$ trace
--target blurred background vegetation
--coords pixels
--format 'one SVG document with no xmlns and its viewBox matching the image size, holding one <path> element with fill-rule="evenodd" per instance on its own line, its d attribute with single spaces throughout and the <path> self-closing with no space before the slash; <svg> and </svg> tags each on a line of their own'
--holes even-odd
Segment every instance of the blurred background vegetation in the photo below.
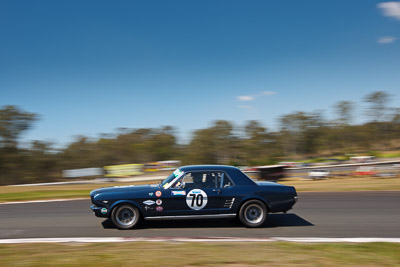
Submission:
<svg viewBox="0 0 400 267">
<path fill-rule="evenodd" d="M 353 124 L 355 103 L 347 101 L 341 101 L 335 104 L 336 119 L 328 120 L 324 118 L 324 111 L 305 112 L 301 111 L 283 115 L 279 118 L 279 129 L 271 131 L 257 121 L 247 121 L 244 126 L 236 126 L 231 122 L 223 120 L 214 121 L 210 127 L 194 131 L 190 141 L 186 144 L 178 144 L 174 127 L 137 129 L 121 128 L 117 134 L 103 135 L 97 139 L 81 136 L 64 148 L 54 148 L 53 144 L 43 141 L 32 141 L 28 146 L 19 144 L 21 134 L 31 128 L 38 120 L 38 114 L 27 112 L 15 106 L 5 106 L 0 109 L 0 185 L 26 183 L 47 182 L 61 179 L 61 170 L 104 166 L 119 164 L 142 163 L 165 160 L 181 160 L 183 164 L 223 164 L 247 166 L 273 164 L 280 161 L 340 156 L 367 152 L 372 155 L 378 151 L 397 151 L 400 146 L 400 108 L 389 107 L 391 96 L 385 92 L 377 91 L 369 94 L 362 99 L 366 105 L 365 112 L 369 119 L 365 124 Z"/>
</svg>

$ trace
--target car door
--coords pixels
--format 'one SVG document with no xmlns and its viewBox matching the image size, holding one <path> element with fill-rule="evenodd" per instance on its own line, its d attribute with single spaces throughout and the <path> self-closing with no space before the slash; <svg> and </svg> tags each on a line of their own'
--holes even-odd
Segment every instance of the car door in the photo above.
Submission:
<svg viewBox="0 0 400 267">
<path fill-rule="evenodd" d="M 239 192 L 238 187 L 234 184 L 232 180 L 226 173 L 222 173 L 221 189 L 220 196 L 220 213 L 222 214 L 226 214 L 235 213 L 236 208 L 242 197 L 241 192 Z"/>
<path fill-rule="evenodd" d="M 162 215 L 167 216 L 203 215 L 219 213 L 220 205 L 221 189 L 216 180 L 217 174 L 213 171 L 197 171 L 195 172 L 189 172 L 185 174 L 179 186 L 173 185 L 171 188 L 164 190 L 162 202 L 163 202 L 163 208 Z"/>
</svg>

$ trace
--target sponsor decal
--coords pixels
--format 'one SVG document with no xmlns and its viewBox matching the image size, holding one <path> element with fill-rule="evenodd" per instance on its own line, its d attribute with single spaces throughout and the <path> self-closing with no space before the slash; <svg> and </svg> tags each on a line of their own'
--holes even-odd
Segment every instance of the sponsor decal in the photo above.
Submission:
<svg viewBox="0 0 400 267">
<path fill-rule="evenodd" d="M 161 205 L 162 204 L 162 200 L 161 199 L 157 199 L 156 202 L 157 205 Z"/>
<path fill-rule="evenodd" d="M 172 180 L 174 181 L 175 181 L 180 178 L 180 177 L 184 175 L 184 172 L 180 171 L 182 170 L 176 169 L 173 173 L 173 174 L 175 178 L 175 179 Z M 163 188 L 166 189 L 170 187 L 171 186 L 171 182 L 173 181 L 170 181 L 170 182 L 163 185 Z"/>
<path fill-rule="evenodd" d="M 186 195 L 186 191 L 171 191 L 171 194 L 174 195 Z"/>
<path fill-rule="evenodd" d="M 175 177 L 175 178 L 182 175 L 183 173 L 181 170 L 177 169 L 173 172 L 173 173 Z"/>
<path fill-rule="evenodd" d="M 150 191 L 149 196 L 153 196 L 153 194 L 155 193 L 151 192 Z"/>
<path fill-rule="evenodd" d="M 161 197 L 162 193 L 161 191 L 156 191 L 155 194 L 157 197 Z"/>
<path fill-rule="evenodd" d="M 151 210 L 152 210 L 155 208 L 153 207 L 146 206 L 144 207 L 146 211 Z"/>
<path fill-rule="evenodd" d="M 157 206 L 156 209 L 156 211 L 160 212 L 163 211 L 163 207 L 161 206 Z"/>
<path fill-rule="evenodd" d="M 186 197 L 186 202 L 189 208 L 193 209 L 194 210 L 200 210 L 204 208 L 207 204 L 208 200 L 207 194 L 202 190 L 198 189 L 194 189 L 189 192 Z"/>
<path fill-rule="evenodd" d="M 107 212 L 107 208 L 102 208 L 101 211 L 102 214 L 106 214 Z"/>
<path fill-rule="evenodd" d="M 152 200 L 147 200 L 142 203 L 146 205 L 152 205 L 156 203 Z"/>
</svg>

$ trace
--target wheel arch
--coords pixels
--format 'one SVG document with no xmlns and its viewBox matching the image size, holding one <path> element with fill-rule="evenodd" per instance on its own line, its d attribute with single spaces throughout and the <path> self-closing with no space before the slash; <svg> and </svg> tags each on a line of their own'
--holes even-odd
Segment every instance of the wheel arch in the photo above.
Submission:
<svg viewBox="0 0 400 267">
<path fill-rule="evenodd" d="M 139 205 L 134 201 L 130 200 L 118 200 L 111 205 L 109 213 L 109 217 L 111 217 L 111 215 L 114 209 L 119 206 L 123 204 L 129 204 L 133 206 L 138 209 L 139 213 L 140 216 L 143 217 L 143 212 Z"/>
<path fill-rule="evenodd" d="M 239 215 L 241 209 L 244 204 L 250 201 L 255 200 L 261 201 L 265 206 L 267 210 L 267 214 L 271 209 L 271 207 L 270 206 L 266 200 L 259 196 L 248 196 L 244 198 L 243 198 L 236 211 L 237 215 Z"/>
</svg>

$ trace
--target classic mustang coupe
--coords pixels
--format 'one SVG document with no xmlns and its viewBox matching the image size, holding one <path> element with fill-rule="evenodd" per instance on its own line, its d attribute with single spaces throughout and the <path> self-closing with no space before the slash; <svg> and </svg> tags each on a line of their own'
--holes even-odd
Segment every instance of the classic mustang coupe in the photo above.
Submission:
<svg viewBox="0 0 400 267">
<path fill-rule="evenodd" d="M 229 166 L 207 165 L 181 167 L 177 169 L 163 181 L 159 184 L 132 186 L 120 186 L 96 189 L 89 193 L 93 204 L 91 208 L 97 217 L 110 218 L 118 229 L 129 229 L 135 227 L 141 219 L 149 220 L 164 219 L 218 218 L 229 217 L 237 217 L 247 227 L 257 227 L 262 225 L 265 221 L 269 212 L 285 212 L 292 208 L 297 200 L 296 188 L 271 182 L 255 182 L 237 168 Z"/>
</svg>

